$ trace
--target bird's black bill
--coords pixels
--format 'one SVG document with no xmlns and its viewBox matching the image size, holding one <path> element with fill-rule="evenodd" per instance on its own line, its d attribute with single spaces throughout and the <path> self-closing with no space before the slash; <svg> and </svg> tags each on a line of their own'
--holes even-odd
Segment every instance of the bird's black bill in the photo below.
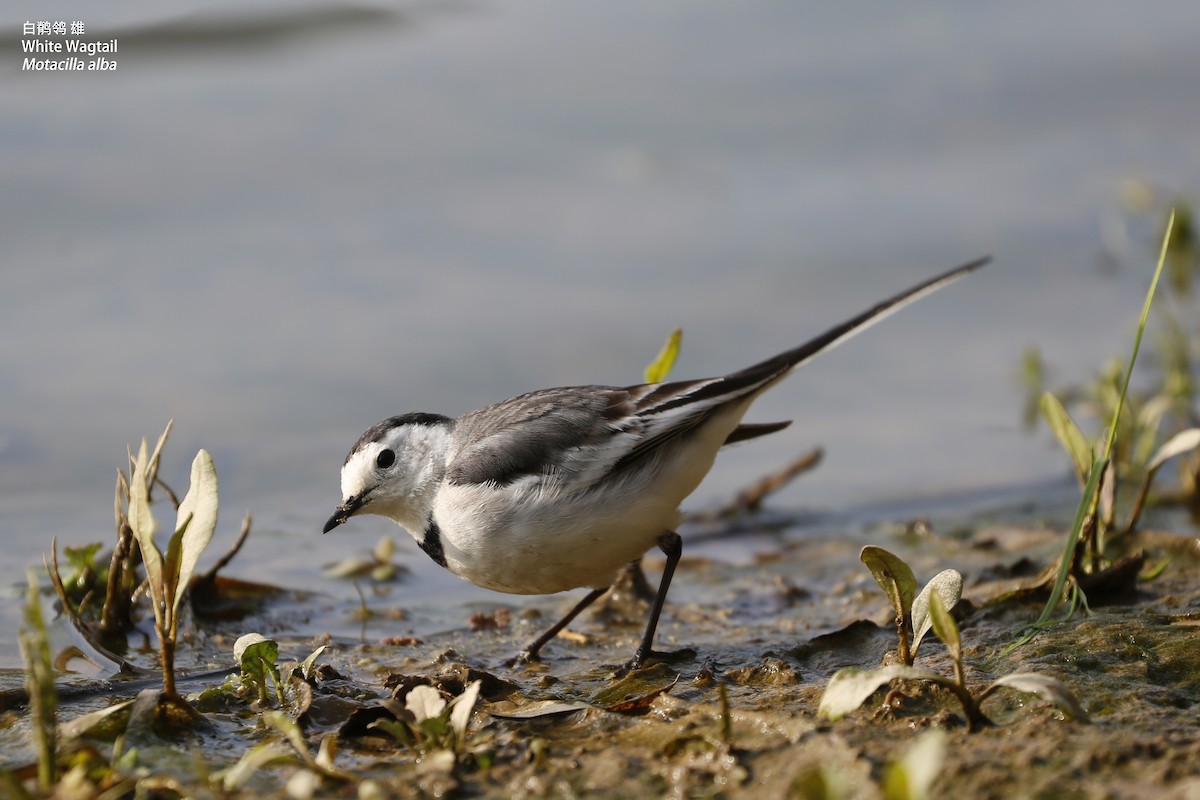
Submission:
<svg viewBox="0 0 1200 800">
<path fill-rule="evenodd" d="M 365 500 L 365 495 L 356 495 L 337 507 L 336 511 L 324 525 L 322 532 L 327 533 L 344 523 L 356 512 L 361 508 Z"/>
</svg>

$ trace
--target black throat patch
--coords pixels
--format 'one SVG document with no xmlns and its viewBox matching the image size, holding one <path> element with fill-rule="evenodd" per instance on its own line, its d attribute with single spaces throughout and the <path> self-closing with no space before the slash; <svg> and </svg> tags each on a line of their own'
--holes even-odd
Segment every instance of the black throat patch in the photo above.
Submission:
<svg viewBox="0 0 1200 800">
<path fill-rule="evenodd" d="M 441 539 L 440 530 L 433 518 L 430 516 L 422 539 L 419 543 L 419 547 L 436 563 L 442 567 L 447 569 L 447 564 Z"/>
</svg>

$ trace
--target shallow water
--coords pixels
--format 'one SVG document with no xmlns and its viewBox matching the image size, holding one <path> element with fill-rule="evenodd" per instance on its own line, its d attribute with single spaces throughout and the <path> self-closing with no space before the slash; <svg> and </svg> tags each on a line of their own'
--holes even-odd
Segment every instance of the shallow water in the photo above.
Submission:
<svg viewBox="0 0 1200 800">
<path fill-rule="evenodd" d="M 1121 181 L 1144 177 L 1171 194 L 1200 186 L 1200 88 L 1194 39 L 1200 8 L 1092 3 L 1086 15 L 1030 2 L 991 8 L 815 9 L 767 2 L 570 5 L 547 3 L 392 4 L 355 9 L 270 3 L 248 18 L 235 7 L 116 2 L 56 6 L 54 14 L 85 21 L 91 38 L 119 38 L 118 70 L 108 74 L 28 74 L 6 63 L 0 213 L 6 280 L 1 299 L 0 582 L 10 593 L 56 534 L 66 545 L 110 539 L 113 471 L 129 445 L 177 420 L 163 475 L 179 486 L 196 447 L 212 450 L 222 482 L 224 542 L 232 539 L 244 509 L 256 513 L 255 536 L 232 572 L 337 593 L 319 567 L 396 529 L 381 520 L 361 521 L 336 537 L 316 533 L 336 500 L 340 459 L 363 428 L 392 413 L 418 409 L 456 413 L 539 386 L 588 382 L 633 383 L 672 326 L 686 330 L 678 377 L 727 372 L 791 345 L 921 278 L 987 252 L 996 264 L 842 348 L 763 398 L 753 418 L 799 420 L 789 431 L 728 452 L 692 502 L 707 506 L 818 443 L 827 449 L 823 465 L 773 500 L 781 507 L 824 510 L 1059 477 L 1065 465 L 1053 443 L 1020 432 L 1014 372 L 1022 346 L 1037 341 L 1068 380 L 1127 347 L 1154 248 L 1148 237 L 1121 238 Z M 406 603 L 510 602 L 440 574 L 409 547 L 419 581 Z M 36 2 L 9 4 L 6 38 L 50 12 Z M 15 664 L 15 608 L 0 609 L 0 665 Z"/>
</svg>

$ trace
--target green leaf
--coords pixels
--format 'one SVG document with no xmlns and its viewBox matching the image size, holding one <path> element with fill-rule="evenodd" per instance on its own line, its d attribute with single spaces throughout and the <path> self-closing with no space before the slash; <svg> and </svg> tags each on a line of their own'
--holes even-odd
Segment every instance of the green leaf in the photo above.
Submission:
<svg viewBox="0 0 1200 800">
<path fill-rule="evenodd" d="M 880 547 L 869 545 L 863 547 L 860 553 L 860 559 L 869 569 L 889 600 L 898 617 L 906 617 L 911 610 L 916 586 L 916 579 L 910 567 L 897 556 Z"/>
<path fill-rule="evenodd" d="M 1041 397 L 1039 407 L 1051 431 L 1070 455 L 1079 481 L 1083 485 L 1092 465 L 1093 455 L 1092 448 L 1087 439 L 1056 396 L 1049 392 L 1044 392 Z"/>
<path fill-rule="evenodd" d="M 168 551 L 168 574 L 173 578 L 171 582 L 175 588 L 173 599 L 173 610 L 177 612 L 190 580 L 201 555 L 211 540 L 217 523 L 218 505 L 218 488 L 216 471 L 210 454 L 202 448 L 197 454 L 192 464 L 189 490 L 179 506 L 177 528 Z"/>
<path fill-rule="evenodd" d="M 326 648 L 325 644 L 315 649 L 300 665 L 300 673 L 306 681 L 311 678 L 317 658 L 321 655 Z"/>
<path fill-rule="evenodd" d="M 924 636 L 932 628 L 932 621 L 929 610 L 930 594 L 936 591 L 940 596 L 948 610 L 956 606 L 961 596 L 963 579 L 960 573 L 953 569 L 947 569 L 936 575 L 926 585 L 913 602 L 911 611 L 914 636 L 911 652 L 914 658 Z"/>
<path fill-rule="evenodd" d="M 377 729 L 385 732 L 406 746 L 411 746 L 414 742 L 411 730 L 407 724 L 402 721 L 384 718 L 380 718 L 371 722 L 367 726 L 368 729 Z"/>
<path fill-rule="evenodd" d="M 959 629 L 939 592 L 932 592 L 929 599 L 929 614 L 935 634 L 943 641 L 955 662 L 961 660 L 961 641 Z"/>
<path fill-rule="evenodd" d="M 1134 343 L 1122 384 L 1121 393 L 1109 427 L 1109 433 L 1103 454 L 1093 464 L 1064 550 L 1050 595 L 1037 621 L 1012 644 L 1004 650 L 1003 655 L 1032 640 L 1036 634 L 1037 629 L 1049 624 L 1055 610 L 1062 600 L 1068 575 L 1085 520 L 1094 503 L 1102 473 L 1111 457 L 1117 424 L 1119 420 L 1153 300 L 1166 258 L 1176 215 L 1173 208 L 1168 219 L 1155 272 L 1147 292 L 1135 336 Z"/>
<path fill-rule="evenodd" d="M 940 771 L 944 760 L 948 735 L 944 729 L 934 728 L 923 733 L 902 758 L 884 771 L 883 794 L 885 800 L 924 800 L 930 796 L 930 790 Z"/>
<path fill-rule="evenodd" d="M 78 546 L 64 546 L 64 555 L 71 566 L 79 573 L 90 569 L 95 570 L 96 566 L 93 562 L 103 543 L 93 543 L 88 545 Z"/>
<path fill-rule="evenodd" d="M 57 773 L 56 740 L 57 701 L 54 664 L 52 660 L 50 642 L 42 610 L 38 576 L 34 568 L 27 568 L 27 595 L 23 621 L 18 634 L 18 643 L 25 671 L 25 684 L 29 700 L 26 716 L 30 722 L 38 760 L 38 785 L 44 791 L 48 791 L 53 787 Z"/>
<path fill-rule="evenodd" d="M 644 376 L 647 383 L 660 383 L 666 379 L 672 368 L 679 353 L 682 336 L 682 328 L 676 328 L 669 335 L 662 349 L 656 357 L 645 369 Z"/>
<path fill-rule="evenodd" d="M 268 725 L 283 734 L 287 741 L 308 766 L 318 768 L 314 758 L 309 750 L 303 732 L 297 722 L 281 711 L 269 710 L 262 713 L 262 720 Z"/>
<path fill-rule="evenodd" d="M 289 751 L 272 742 L 255 745 L 241 757 L 237 763 L 230 767 L 213 773 L 210 780 L 219 783 L 226 792 L 231 792 L 241 787 L 262 768 L 271 764 L 281 762 L 295 763 L 296 757 Z"/>
<path fill-rule="evenodd" d="M 446 720 L 439 716 L 428 718 L 418 723 L 418 727 L 424 735 L 424 740 L 427 746 L 436 745 L 441 743 L 449 729 Z"/>
<path fill-rule="evenodd" d="M 1005 648 L 1001 654 L 1005 655 L 1034 638 L 1038 629 L 1050 623 L 1055 610 L 1062 601 L 1076 546 L 1080 538 L 1086 518 L 1096 498 L 1100 481 L 1107 464 L 1106 460 L 1096 461 L 1093 466 L 1072 524 L 1071 531 L 1060 559 L 1050 596 L 1039 617 L 1014 643 Z"/>
<path fill-rule="evenodd" d="M 258 633 L 251 633 L 241 636 L 234 644 L 234 655 L 243 673 L 262 687 L 266 681 L 266 670 L 274 668 L 278 655 L 278 644 L 273 640 L 267 638 Z"/>
<path fill-rule="evenodd" d="M 892 665 L 875 670 L 865 670 L 857 668 L 845 668 L 832 675 L 819 704 L 818 715 L 830 720 L 837 720 L 858 708 L 878 690 L 892 681 L 898 679 L 926 680 L 941 684 L 946 683 L 946 679 L 936 673 L 917 667 L 898 665 Z"/>
<path fill-rule="evenodd" d="M 980 696 L 980 702 L 1001 687 L 1008 687 L 1018 691 L 1036 694 L 1043 699 L 1054 704 L 1074 719 L 1085 722 L 1090 721 L 1089 715 L 1076 696 L 1067 686 L 1057 679 L 1040 673 L 1019 673 L 1002 677 L 988 686 Z"/>
</svg>

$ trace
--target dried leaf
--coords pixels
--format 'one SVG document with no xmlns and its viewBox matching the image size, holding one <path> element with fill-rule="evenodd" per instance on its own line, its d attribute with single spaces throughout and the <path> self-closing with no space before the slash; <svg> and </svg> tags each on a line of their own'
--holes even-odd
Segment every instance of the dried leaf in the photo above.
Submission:
<svg viewBox="0 0 1200 800">
<path fill-rule="evenodd" d="M 639 713 L 648 709 L 654 700 L 674 687 L 678 681 L 678 675 L 670 684 L 668 684 L 651 690 L 635 697 L 627 698 L 619 702 L 608 705 L 605 710 L 612 712 L 628 714 Z"/>
<path fill-rule="evenodd" d="M 589 704 L 581 702 L 541 701 L 510 711 L 486 710 L 489 716 L 499 719 L 519 721 L 532 720 L 564 715 L 587 710 L 593 708 Z"/>
</svg>

